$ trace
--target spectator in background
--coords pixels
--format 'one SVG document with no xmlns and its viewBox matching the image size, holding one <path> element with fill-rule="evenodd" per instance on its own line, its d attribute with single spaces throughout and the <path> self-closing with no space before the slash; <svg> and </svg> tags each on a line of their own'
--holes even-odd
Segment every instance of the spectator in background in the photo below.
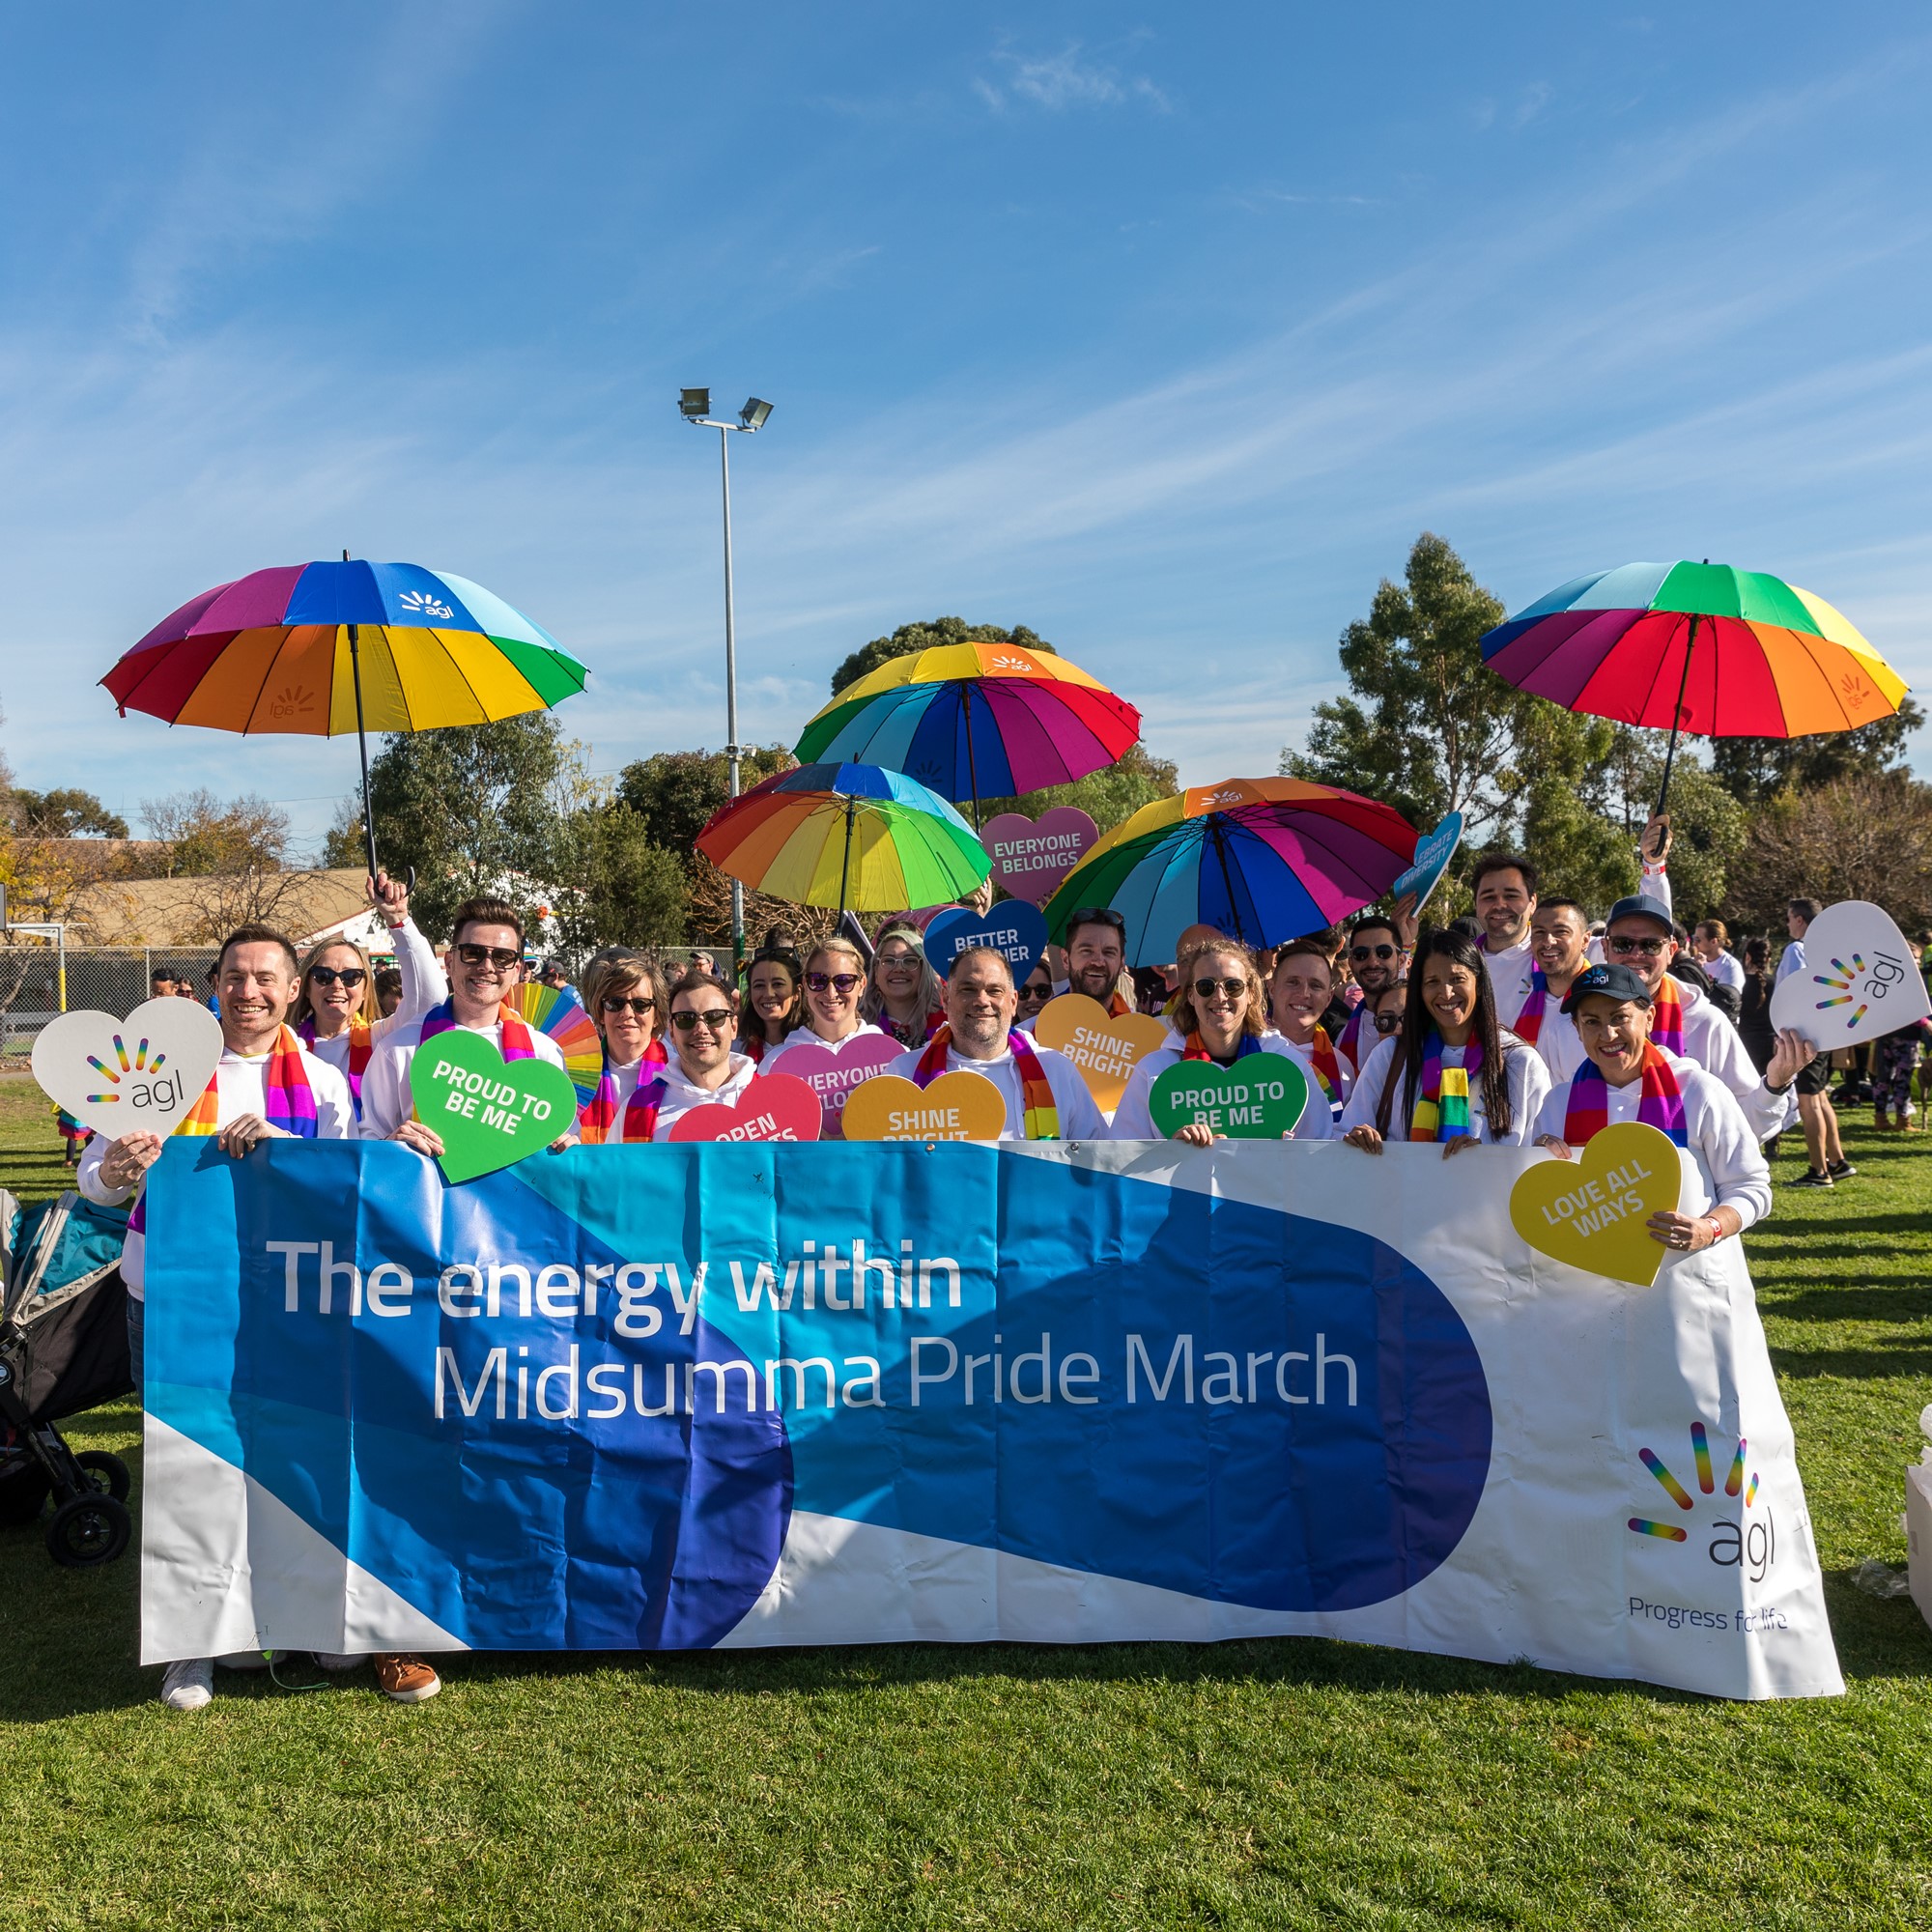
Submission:
<svg viewBox="0 0 1932 1932">
<path fill-rule="evenodd" d="M 1916 1108 L 1912 1096 L 1913 1080 L 1919 1065 L 1926 1023 L 1921 1020 L 1884 1036 L 1874 1041 L 1872 1085 L 1875 1123 L 1880 1130 L 1917 1131 Z"/>
<path fill-rule="evenodd" d="M 1837 1122 L 1830 1094 L 1831 1055 L 1821 1051 L 1796 1074 L 1799 1118 L 1804 1129 L 1809 1165 L 1807 1171 L 1789 1184 L 1823 1189 L 1854 1176 L 1858 1170 L 1844 1156 Z M 1805 967 L 1804 933 L 1821 909 L 1813 898 L 1802 897 L 1788 901 L 1787 923 L 1789 941 L 1778 962 L 1773 988 Z"/>
<path fill-rule="evenodd" d="M 1054 996 L 1053 982 L 1046 961 L 1037 962 L 1025 982 L 1017 990 L 1017 1025 L 1019 1029 L 1031 1033 L 1041 1010 Z"/>
<path fill-rule="evenodd" d="M 172 972 L 164 968 L 156 968 L 151 975 L 151 998 L 162 998 L 175 997 L 177 993 L 177 981 Z"/>
<path fill-rule="evenodd" d="M 1717 919 L 1707 919 L 1696 925 L 1691 936 L 1691 951 L 1715 985 L 1728 986 L 1742 995 L 1744 983 L 1744 966 L 1729 950 L 1730 938 L 1724 923 Z"/>
<path fill-rule="evenodd" d="M 747 975 L 746 1011 L 736 1048 L 755 1065 L 762 1065 L 767 1053 L 774 1052 L 802 1022 L 803 967 L 794 950 L 788 932 L 774 931 L 753 956 Z"/>
<path fill-rule="evenodd" d="M 1346 954 L 1349 971 L 1363 996 L 1335 1039 L 1335 1050 L 1346 1065 L 1351 1080 L 1376 1042 L 1370 1012 L 1377 996 L 1404 978 L 1407 948 L 1392 918 L 1370 913 L 1357 920 L 1350 934 Z"/>
<path fill-rule="evenodd" d="M 717 977 L 717 967 L 715 956 L 707 951 L 699 951 L 693 953 L 688 971 L 696 974 Z"/>
<path fill-rule="evenodd" d="M 393 1015 L 401 1006 L 404 992 L 403 976 L 395 965 L 377 968 L 375 979 L 375 994 L 380 1017 L 387 1018 Z"/>
<path fill-rule="evenodd" d="M 1770 1017 L 1770 1005 L 1773 988 L 1769 941 L 1761 936 L 1748 939 L 1743 948 L 1741 1000 L 1738 1028 L 1747 1052 L 1762 1077 L 1776 1048 L 1776 1033 Z"/>
</svg>

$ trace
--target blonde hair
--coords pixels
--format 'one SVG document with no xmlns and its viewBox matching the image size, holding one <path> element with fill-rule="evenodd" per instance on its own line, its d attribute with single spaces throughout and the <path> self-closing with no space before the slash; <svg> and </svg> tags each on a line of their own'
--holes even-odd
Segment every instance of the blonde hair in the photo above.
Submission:
<svg viewBox="0 0 1932 1932">
<path fill-rule="evenodd" d="M 821 957 L 837 953 L 850 957 L 856 963 L 862 981 L 867 975 L 867 964 L 864 954 L 855 943 L 849 939 L 835 933 L 815 942 L 804 960 L 804 973 L 809 975 Z"/>
<path fill-rule="evenodd" d="M 376 996 L 375 972 L 368 952 L 360 944 L 336 936 L 314 947 L 300 963 L 297 1000 L 288 1016 L 288 1024 L 293 1028 L 313 1017 L 314 1008 L 309 996 L 309 974 L 312 968 L 334 949 L 345 949 L 353 952 L 365 973 L 359 1000 L 351 1016 L 353 1022 L 357 1019 L 372 1025 L 381 1015 Z"/>
<path fill-rule="evenodd" d="M 860 1007 L 861 1018 L 869 1023 L 885 1025 L 889 1020 L 884 995 L 877 981 L 879 950 L 890 939 L 905 940 L 920 965 L 916 992 L 916 1017 L 930 1012 L 940 1003 L 940 981 L 924 952 L 923 936 L 917 928 L 904 923 L 895 922 L 887 925 L 877 936 L 872 964 L 868 970 Z"/>
<path fill-rule="evenodd" d="M 1177 963 L 1177 993 L 1172 1022 L 1184 1036 L 1199 1030 L 1200 1022 L 1194 1004 L 1192 972 L 1202 959 L 1213 956 L 1237 960 L 1247 994 L 1242 1014 L 1242 1032 L 1257 1038 L 1267 1031 L 1268 1023 L 1261 977 L 1249 951 L 1236 941 L 1225 939 L 1202 939 L 1184 950 Z"/>
</svg>

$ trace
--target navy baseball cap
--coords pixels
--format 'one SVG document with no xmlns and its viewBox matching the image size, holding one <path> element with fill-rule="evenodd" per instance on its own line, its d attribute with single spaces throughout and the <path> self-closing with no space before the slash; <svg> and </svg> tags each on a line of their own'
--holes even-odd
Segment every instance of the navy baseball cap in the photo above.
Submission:
<svg viewBox="0 0 1932 1932">
<path fill-rule="evenodd" d="M 1606 921 L 1606 926 L 1625 917 L 1643 917 L 1658 922 L 1667 936 L 1674 933 L 1675 923 L 1671 910 L 1660 900 L 1648 895 L 1638 894 L 1620 898 L 1611 908 Z"/>
<path fill-rule="evenodd" d="M 1595 994 L 1620 1001 L 1637 1002 L 1647 1007 L 1653 1004 L 1653 996 L 1634 969 L 1621 964 L 1592 964 L 1576 977 L 1562 1002 L 1561 1012 L 1571 1015 L 1581 998 Z M 1626 900 L 1625 905 L 1651 903 L 1656 901 Z"/>
</svg>

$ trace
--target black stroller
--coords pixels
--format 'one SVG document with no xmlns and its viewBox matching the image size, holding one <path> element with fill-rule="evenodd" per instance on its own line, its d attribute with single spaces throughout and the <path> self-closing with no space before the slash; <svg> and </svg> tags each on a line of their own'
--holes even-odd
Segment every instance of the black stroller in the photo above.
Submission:
<svg viewBox="0 0 1932 1932">
<path fill-rule="evenodd" d="M 68 1567 L 91 1567 L 118 1559 L 130 1540 L 129 1471 L 121 1459 L 104 1451 L 71 1451 L 55 1426 L 58 1420 L 132 1392 L 126 1328 L 126 1290 L 118 1268 L 128 1211 L 92 1205 L 73 1192 L 23 1208 L 9 1190 L 0 1189 L 0 1527 L 37 1522 L 50 1495 L 56 1505 L 43 1532 L 52 1559 Z"/>
</svg>

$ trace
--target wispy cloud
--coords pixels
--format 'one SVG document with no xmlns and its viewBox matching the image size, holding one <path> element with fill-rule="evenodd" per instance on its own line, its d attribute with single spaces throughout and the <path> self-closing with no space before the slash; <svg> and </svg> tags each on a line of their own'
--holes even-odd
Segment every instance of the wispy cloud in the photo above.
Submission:
<svg viewBox="0 0 1932 1932">
<path fill-rule="evenodd" d="M 1003 48 L 992 55 L 999 68 L 998 80 L 979 74 L 971 81 L 975 92 L 995 112 L 1006 111 L 1010 104 L 1018 101 L 1049 112 L 1139 105 L 1166 114 L 1173 105 L 1166 92 L 1145 73 L 1130 73 L 1103 61 L 1083 57 L 1082 43 L 1068 42 L 1058 53 L 1026 55 Z"/>
</svg>

